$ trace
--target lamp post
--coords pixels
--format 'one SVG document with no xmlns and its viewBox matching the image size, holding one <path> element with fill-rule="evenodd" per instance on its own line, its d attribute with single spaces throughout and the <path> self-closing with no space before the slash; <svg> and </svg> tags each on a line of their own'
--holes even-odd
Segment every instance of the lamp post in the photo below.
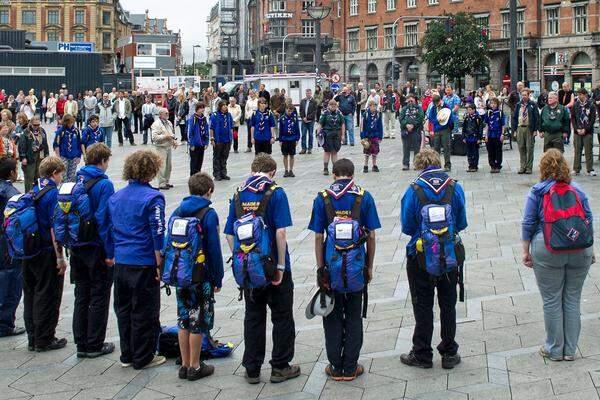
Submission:
<svg viewBox="0 0 600 400">
<path fill-rule="evenodd" d="M 193 54 L 192 71 L 192 75 L 196 76 L 195 59 L 195 50 L 196 48 L 200 48 L 203 46 L 197 45 L 193 45 Z"/>
<path fill-rule="evenodd" d="M 281 69 L 282 73 L 286 73 L 285 58 L 286 60 L 285 45 L 286 41 L 289 36 L 302 36 L 302 33 L 288 33 L 283 37 L 282 44 L 282 54 Z"/>
<path fill-rule="evenodd" d="M 321 60 L 322 56 L 321 51 L 321 21 L 326 18 L 329 14 L 331 10 L 331 6 L 325 6 L 321 4 L 319 5 L 312 5 L 307 8 L 307 12 L 311 18 L 315 21 L 315 27 L 316 49 L 316 72 L 318 76 L 321 70 Z"/>
<path fill-rule="evenodd" d="M 231 53 L 232 37 L 237 34 L 238 30 L 235 20 L 231 22 L 226 24 L 221 25 L 221 33 L 227 37 L 228 46 L 227 67 L 227 76 L 232 80 L 234 80 L 232 76 L 231 77 L 232 71 L 232 57 Z"/>
</svg>

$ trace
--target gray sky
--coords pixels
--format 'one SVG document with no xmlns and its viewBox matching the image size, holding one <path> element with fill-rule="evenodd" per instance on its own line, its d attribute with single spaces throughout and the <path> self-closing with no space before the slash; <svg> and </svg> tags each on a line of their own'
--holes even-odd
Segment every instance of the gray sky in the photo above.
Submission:
<svg viewBox="0 0 600 400">
<path fill-rule="evenodd" d="M 206 59 L 207 29 L 207 19 L 211 8 L 218 0 L 120 0 L 123 8 L 133 13 L 143 13 L 148 9 L 150 18 L 167 18 L 167 27 L 175 32 L 180 30 L 182 37 L 182 52 L 186 62 L 191 64 L 192 60 L 192 46 L 198 44 L 203 47 L 200 49 L 196 49 L 196 59 L 201 61 Z"/>
</svg>

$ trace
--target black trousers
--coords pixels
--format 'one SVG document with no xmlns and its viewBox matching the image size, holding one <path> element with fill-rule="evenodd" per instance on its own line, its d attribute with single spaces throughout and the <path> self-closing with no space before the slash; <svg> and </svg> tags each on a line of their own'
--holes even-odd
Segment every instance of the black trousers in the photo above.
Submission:
<svg viewBox="0 0 600 400">
<path fill-rule="evenodd" d="M 38 347 L 45 347 L 54 339 L 59 317 L 59 313 L 64 283 L 64 275 L 58 275 L 56 257 L 53 250 L 48 250 L 31 259 L 23 261 L 24 318 L 29 344 Z"/>
<path fill-rule="evenodd" d="M 139 112 L 135 112 L 133 115 L 134 121 L 134 133 L 138 133 L 142 130 L 143 124 L 142 114 L 140 110 Z"/>
<path fill-rule="evenodd" d="M 323 318 L 327 356 L 330 363 L 336 372 L 351 374 L 355 372 L 363 341 L 362 302 L 363 296 L 362 292 L 342 294 L 342 293 L 335 294 L 335 306 L 333 311 L 328 316 Z"/>
<path fill-rule="evenodd" d="M 267 305 L 271 311 L 273 347 L 270 363 L 274 368 L 286 368 L 294 356 L 295 332 L 295 324 L 293 314 L 293 284 L 291 272 L 287 270 L 279 287 L 270 285 L 262 289 L 244 290 L 245 304 L 244 333 L 245 347 L 242 364 L 251 376 L 258 374 L 265 358 L 266 336 L 266 327 Z"/>
<path fill-rule="evenodd" d="M 159 283 L 156 279 L 157 273 L 155 266 L 136 266 L 118 264 L 114 265 L 114 307 L 117 318 L 120 340 L 121 356 L 119 360 L 123 363 L 133 363 L 134 369 L 141 369 L 152 360 L 157 346 L 158 335 L 160 330 L 159 316 L 160 312 L 160 288 Z"/>
<path fill-rule="evenodd" d="M 180 128 L 181 140 L 183 142 L 187 142 L 188 140 L 187 130 L 187 126 L 185 124 L 181 125 L 180 123 L 179 128 Z"/>
<path fill-rule="evenodd" d="M 252 148 L 251 135 L 251 130 L 250 119 L 246 120 L 247 136 L 247 148 L 250 149 Z"/>
<path fill-rule="evenodd" d="M 459 347 L 455 340 L 456 330 L 456 317 L 457 285 L 458 277 L 456 273 L 447 274 L 434 281 L 424 268 L 420 267 L 415 256 L 407 256 L 407 273 L 415 320 L 415 327 L 413 335 L 413 350 L 419 359 L 425 361 L 431 361 L 433 357 L 431 344 L 434 327 L 433 307 L 434 303 L 434 293 L 436 289 L 440 311 L 441 333 L 441 341 L 437 348 L 440 354 L 455 355 Z"/>
<path fill-rule="evenodd" d="M 356 108 L 356 122 L 358 127 L 360 127 L 361 113 L 361 106 L 357 105 Z"/>
<path fill-rule="evenodd" d="M 213 148 L 213 176 L 216 178 L 221 178 L 227 175 L 227 162 L 229 154 L 231 147 L 231 141 L 226 143 L 216 143 Z"/>
<path fill-rule="evenodd" d="M 133 135 L 131 131 L 131 126 L 130 119 L 127 117 L 122 119 L 116 117 L 116 125 L 118 136 L 118 142 L 122 145 L 124 141 L 123 136 L 123 129 L 124 131 L 124 137 L 129 140 L 130 144 L 134 144 L 134 139 Z"/>
<path fill-rule="evenodd" d="M 194 175 L 195 173 L 200 172 L 202 167 L 204 156 L 205 151 L 204 146 L 197 146 L 199 147 L 190 148 L 189 152 L 190 158 L 190 176 Z"/>
<path fill-rule="evenodd" d="M 502 169 L 502 141 L 498 138 L 488 138 L 486 146 L 488 153 L 488 158 L 490 167 L 496 169 Z"/>
<path fill-rule="evenodd" d="M 71 272 L 71 281 L 75 286 L 74 292 L 75 298 L 73 314 L 73 333 L 78 352 L 93 352 L 100 351 L 105 340 L 109 309 L 110 297 L 110 291 L 113 279 L 113 269 L 105 265 L 103 252 L 97 247 L 86 246 L 72 251 L 70 260 Z"/>
<path fill-rule="evenodd" d="M 466 146 L 467 148 L 467 152 L 468 166 L 472 168 L 478 168 L 479 158 L 479 144 L 476 142 L 467 142 Z"/>
</svg>

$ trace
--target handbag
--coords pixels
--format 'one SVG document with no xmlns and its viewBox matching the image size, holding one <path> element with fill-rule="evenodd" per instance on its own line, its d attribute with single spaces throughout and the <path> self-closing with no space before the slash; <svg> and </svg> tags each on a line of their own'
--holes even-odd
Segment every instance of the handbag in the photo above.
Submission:
<svg viewBox="0 0 600 400">
<path fill-rule="evenodd" d="M 370 140 L 366 138 L 365 138 L 361 140 L 361 144 L 365 150 L 368 150 L 370 147 Z"/>
<path fill-rule="evenodd" d="M 49 119 L 53 118 L 54 116 L 54 114 L 52 112 L 48 111 L 45 113 L 45 117 Z"/>
</svg>

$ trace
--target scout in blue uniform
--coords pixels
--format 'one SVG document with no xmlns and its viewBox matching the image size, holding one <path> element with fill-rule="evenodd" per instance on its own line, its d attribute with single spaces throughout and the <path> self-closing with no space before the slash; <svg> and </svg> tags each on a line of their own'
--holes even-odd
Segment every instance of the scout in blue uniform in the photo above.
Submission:
<svg viewBox="0 0 600 400">
<path fill-rule="evenodd" d="M 165 224 L 164 218 L 165 202 L 163 194 L 149 184 L 158 173 L 161 161 L 157 153 L 149 150 L 139 150 L 129 155 L 125 160 L 123 177 L 129 184 L 110 197 L 108 206 L 113 228 L 112 232 L 114 244 L 114 307 L 119 330 L 121 354 L 120 359 L 122 366 L 140 369 L 159 365 L 165 362 L 165 357 L 155 355 L 160 324 L 159 320 L 160 304 L 159 266 L 162 261 L 161 251 L 163 247 Z"/>
<path fill-rule="evenodd" d="M 244 290 L 245 306 L 244 331 L 245 347 L 242 364 L 246 370 L 246 380 L 252 384 L 260 383 L 260 372 L 265 355 L 267 304 L 271 311 L 271 319 L 273 323 L 273 347 L 271 361 L 272 370 L 270 380 L 275 383 L 298 377 L 300 373 L 300 366 L 289 364 L 294 357 L 295 326 L 293 312 L 293 285 L 290 260 L 286 239 L 286 228 L 293 226 L 288 200 L 283 188 L 277 186 L 273 180 L 276 170 L 276 163 L 270 155 L 262 154 L 256 157 L 251 166 L 252 175 L 237 189 L 237 195 L 243 213 L 255 211 L 267 191 L 271 191 L 271 196 L 265 210 L 264 219 L 267 226 L 271 244 L 271 258 L 277 262 L 277 269 L 273 281 L 264 288 Z M 234 234 L 233 226 L 237 218 L 235 195 L 230 204 L 229 212 L 224 232 L 227 236 L 229 246 L 233 252 Z"/>
<path fill-rule="evenodd" d="M 233 127 L 234 123 L 231 115 L 228 111 L 228 107 L 226 102 L 220 101 L 217 106 L 217 110 L 210 116 L 210 142 L 213 147 L 213 176 L 216 181 L 225 180 L 231 180 L 227 173 L 227 162 L 231 146 L 233 131 Z"/>
<path fill-rule="evenodd" d="M 261 98 L 258 101 L 258 108 L 253 115 L 250 121 L 252 144 L 254 144 L 255 154 L 263 153 L 270 154 L 272 153 L 272 145 L 275 140 L 275 136 L 276 121 L 271 111 L 267 107 L 267 103 L 265 99 Z"/>
<path fill-rule="evenodd" d="M 502 167 L 502 149 L 504 137 L 505 116 L 502 110 L 500 110 L 500 101 L 496 98 L 492 98 L 490 101 L 491 109 L 487 111 L 484 117 L 484 120 L 488 127 L 488 131 L 485 140 L 488 153 L 489 164 L 491 168 L 491 173 L 499 173 Z"/>
<path fill-rule="evenodd" d="M 365 286 L 373 277 L 373 264 L 376 246 L 375 231 L 381 227 L 374 199 L 369 192 L 355 185 L 353 178 L 354 174 L 354 165 L 349 159 L 340 159 L 334 163 L 332 171 L 334 182 L 314 199 L 311 219 L 308 228 L 315 233 L 315 247 L 317 267 L 321 272 L 325 267 L 324 245 L 325 241 L 325 234 L 333 218 L 350 216 L 358 221 L 361 227 L 366 232 L 366 255 L 364 268 L 366 272 Z M 345 293 L 335 293 L 335 305 L 333 311 L 323 319 L 327 356 L 330 363 L 325 370 L 326 374 L 336 380 L 352 380 L 364 372 L 363 366 L 357 363 L 363 341 L 363 328 L 362 324 L 363 302 L 363 290 L 357 292 Z M 358 211 L 353 217 L 355 205 L 360 204 Z M 328 207 L 332 208 L 335 215 L 329 215 Z"/>
<path fill-rule="evenodd" d="M 96 115 L 92 115 L 88 121 L 88 126 L 82 131 L 81 136 L 81 141 L 85 151 L 89 147 L 95 143 L 104 142 L 104 135 L 102 131 L 99 126 L 99 117 Z"/>
<path fill-rule="evenodd" d="M 295 177 L 293 172 L 294 162 L 294 156 L 296 153 L 296 147 L 297 143 L 300 138 L 300 129 L 297 112 L 294 105 L 287 105 L 285 114 L 280 117 L 279 122 L 279 140 L 281 143 L 281 149 L 283 157 L 284 169 L 285 167 L 284 177 Z"/>
<path fill-rule="evenodd" d="M 372 156 L 372 168 L 373 172 L 379 172 L 379 169 L 377 165 L 377 156 L 380 151 L 380 144 L 383 137 L 383 129 L 382 114 L 377 109 L 377 104 L 372 100 L 368 103 L 368 108 L 364 112 L 360 133 L 361 141 L 366 139 L 369 145 L 363 149 L 365 157 L 363 173 L 368 173 L 368 167 L 369 157 Z"/>
<path fill-rule="evenodd" d="M 84 152 L 80 131 L 74 126 L 75 122 L 75 118 L 68 114 L 62 118 L 61 123 L 56 132 L 53 147 L 56 155 L 60 157 L 65 165 L 66 169 L 63 179 L 66 182 L 75 182 L 76 178 L 77 166 L 79 163 Z"/>
</svg>

